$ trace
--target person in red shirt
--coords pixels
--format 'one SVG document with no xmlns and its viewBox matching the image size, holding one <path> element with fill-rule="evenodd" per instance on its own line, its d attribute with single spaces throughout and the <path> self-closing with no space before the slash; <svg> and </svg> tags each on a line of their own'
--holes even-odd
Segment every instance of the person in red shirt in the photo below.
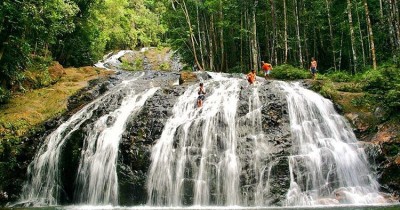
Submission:
<svg viewBox="0 0 400 210">
<path fill-rule="evenodd" d="M 262 69 L 264 70 L 265 78 L 266 79 L 270 78 L 269 77 L 269 75 L 272 69 L 272 65 L 268 63 L 266 63 L 263 61 L 261 61 Z"/>
<path fill-rule="evenodd" d="M 247 79 L 250 85 L 253 84 L 254 84 L 254 83 L 256 79 L 256 75 L 255 70 L 253 70 L 248 74 L 247 75 Z"/>
</svg>

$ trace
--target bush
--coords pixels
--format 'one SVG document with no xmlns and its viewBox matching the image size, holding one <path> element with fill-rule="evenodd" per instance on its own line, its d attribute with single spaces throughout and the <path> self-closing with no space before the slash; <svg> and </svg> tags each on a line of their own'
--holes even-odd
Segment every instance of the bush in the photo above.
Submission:
<svg viewBox="0 0 400 210">
<path fill-rule="evenodd" d="M 169 63 L 168 62 L 164 62 L 159 65 L 160 70 L 165 71 L 171 70 L 171 67 Z"/>
<path fill-rule="evenodd" d="M 290 65 L 282 65 L 274 68 L 271 73 L 271 77 L 278 79 L 287 80 L 306 79 L 311 78 L 311 75 L 307 70 L 296 68 Z"/>
<path fill-rule="evenodd" d="M 389 109 L 392 113 L 397 114 L 400 109 L 400 86 L 399 86 L 395 89 L 393 89 L 388 92 L 385 96 L 385 100 L 384 98 L 385 104 Z"/>
<path fill-rule="evenodd" d="M 362 90 L 360 86 L 360 84 L 356 83 L 344 83 L 346 84 L 342 84 L 336 89 L 339 91 L 347 92 L 356 93 L 362 92 Z"/>
<path fill-rule="evenodd" d="M 370 92 L 379 93 L 386 93 L 388 89 L 389 90 L 394 89 L 396 88 L 397 84 L 400 84 L 400 69 L 393 65 L 383 65 L 375 70 L 373 69 L 369 70 L 364 73 L 362 77 L 361 82 L 363 86 L 363 90 Z"/>
<path fill-rule="evenodd" d="M 0 104 L 4 104 L 4 103 L 8 102 L 8 101 L 10 97 L 10 91 L 6 89 L 3 89 L 1 86 L 0 89 Z"/>
<path fill-rule="evenodd" d="M 338 94 L 337 93 L 336 88 L 335 90 L 334 86 L 332 82 L 325 82 L 324 84 L 323 82 L 321 89 L 320 88 L 319 93 L 324 97 L 329 99 L 333 99 L 337 97 Z"/>
<path fill-rule="evenodd" d="M 383 65 L 375 70 L 369 70 L 363 74 L 361 82 L 362 89 L 367 92 L 374 94 L 377 103 L 384 107 L 389 115 L 393 114 L 397 114 L 400 108 L 400 69 L 394 65 Z"/>
<path fill-rule="evenodd" d="M 363 74 L 361 84 L 362 82 L 362 89 L 369 92 L 375 92 L 381 90 L 385 85 L 385 79 L 381 71 L 371 69 Z"/>
<path fill-rule="evenodd" d="M 340 71 L 335 71 L 337 72 L 333 72 L 331 73 L 325 74 L 325 76 L 334 82 L 348 82 L 352 81 L 352 77 L 353 77 L 352 75 L 346 72 Z"/>
</svg>

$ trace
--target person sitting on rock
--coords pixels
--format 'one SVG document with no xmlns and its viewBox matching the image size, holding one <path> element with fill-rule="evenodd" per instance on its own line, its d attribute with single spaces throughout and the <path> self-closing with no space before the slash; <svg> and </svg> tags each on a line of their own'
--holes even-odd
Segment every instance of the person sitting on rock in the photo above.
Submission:
<svg viewBox="0 0 400 210">
<path fill-rule="evenodd" d="M 198 107 L 202 107 L 203 101 L 205 99 L 205 95 L 206 93 L 204 88 L 203 83 L 200 83 L 200 86 L 198 91 L 198 95 L 199 95 L 197 99 L 197 105 Z"/>
</svg>

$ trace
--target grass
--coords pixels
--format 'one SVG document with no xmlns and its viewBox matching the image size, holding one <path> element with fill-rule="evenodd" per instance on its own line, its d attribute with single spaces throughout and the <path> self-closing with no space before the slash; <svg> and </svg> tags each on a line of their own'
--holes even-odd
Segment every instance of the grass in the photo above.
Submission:
<svg viewBox="0 0 400 210">
<path fill-rule="evenodd" d="M 10 137 L 20 137 L 28 133 L 33 128 L 37 127 L 43 122 L 56 116 L 57 116 L 66 111 L 68 98 L 73 95 L 86 86 L 88 81 L 93 79 L 111 74 L 111 72 L 92 67 L 84 67 L 82 68 L 71 68 L 65 69 L 65 73 L 57 83 L 44 88 L 32 90 L 25 93 L 21 93 L 12 97 L 8 103 L 0 107 L 0 139 L 6 139 Z"/>
<path fill-rule="evenodd" d="M 158 48 L 151 48 L 147 50 L 144 52 L 137 52 L 133 54 L 131 54 L 127 57 L 122 57 L 122 69 L 130 71 L 144 70 L 144 67 L 143 65 L 145 57 L 152 70 L 170 71 L 170 65 L 166 58 L 168 54 L 171 50 L 169 47 L 160 47 Z"/>
</svg>

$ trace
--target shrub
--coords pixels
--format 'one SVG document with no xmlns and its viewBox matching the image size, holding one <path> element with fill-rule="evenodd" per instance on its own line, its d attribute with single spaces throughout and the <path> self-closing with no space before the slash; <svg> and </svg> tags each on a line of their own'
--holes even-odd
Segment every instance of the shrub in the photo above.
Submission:
<svg viewBox="0 0 400 210">
<path fill-rule="evenodd" d="M 362 88 L 365 91 L 374 94 L 374 97 L 378 104 L 385 108 L 389 115 L 393 114 L 397 114 L 400 108 L 400 69 L 394 65 L 383 65 L 375 70 L 369 70 L 363 74 L 361 82 Z"/>
<path fill-rule="evenodd" d="M 9 100 L 10 96 L 10 91 L 6 89 L 3 89 L 1 86 L 0 88 L 0 104 L 4 104 L 5 103 Z"/>
<path fill-rule="evenodd" d="M 159 65 L 160 70 L 166 71 L 171 69 L 170 64 L 168 62 L 164 62 Z"/>
<path fill-rule="evenodd" d="M 372 69 L 367 71 L 363 74 L 361 84 L 362 82 L 362 89 L 366 91 L 373 92 L 375 92 L 381 90 L 381 88 L 385 86 L 385 79 L 381 71 Z"/>
<path fill-rule="evenodd" d="M 134 71 L 135 69 L 133 65 L 127 61 L 126 60 L 122 60 L 121 68 L 124 70 L 130 71 Z"/>
<path fill-rule="evenodd" d="M 362 92 L 362 90 L 359 84 L 357 83 L 348 83 L 340 85 L 337 89 L 339 91 L 355 93 Z"/>
<path fill-rule="evenodd" d="M 271 77 L 278 79 L 287 80 L 306 79 L 311 78 L 311 75 L 307 70 L 296 68 L 290 65 L 282 65 L 274 68 L 271 73 Z"/>
<path fill-rule="evenodd" d="M 389 111 L 393 113 L 394 114 L 398 114 L 398 112 L 400 109 L 400 86 L 399 86 L 395 89 L 393 89 L 388 92 L 385 96 L 384 103 L 389 109 Z"/>
<path fill-rule="evenodd" d="M 338 95 L 336 89 L 334 87 L 333 83 L 328 81 L 324 83 L 319 91 L 320 94 L 326 98 L 330 99 L 334 99 Z"/>
<path fill-rule="evenodd" d="M 340 71 L 335 71 L 337 72 L 328 73 L 330 74 L 325 74 L 325 76 L 334 82 L 348 82 L 352 81 L 352 77 L 353 77 L 352 75 L 346 72 Z"/>
</svg>

